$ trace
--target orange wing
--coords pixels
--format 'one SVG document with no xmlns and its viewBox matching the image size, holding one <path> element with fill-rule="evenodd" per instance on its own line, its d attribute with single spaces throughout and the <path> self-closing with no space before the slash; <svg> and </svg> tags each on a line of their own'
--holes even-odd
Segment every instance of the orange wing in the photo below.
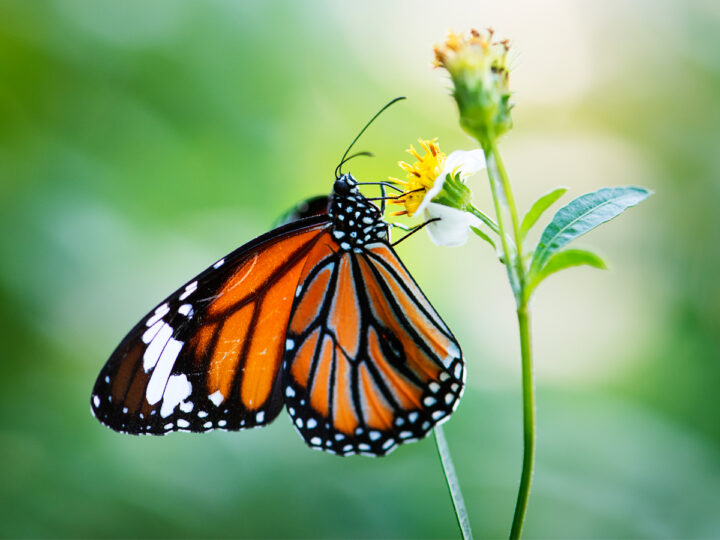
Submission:
<svg viewBox="0 0 720 540">
<path fill-rule="evenodd" d="M 377 242 L 360 251 L 341 251 L 329 236 L 315 245 L 309 254 L 302 272 L 288 330 L 285 358 L 285 393 L 288 410 L 298 430 L 310 446 L 342 455 L 354 454 L 384 455 L 399 444 L 424 437 L 435 424 L 447 419 L 456 406 L 463 389 L 464 369 L 461 351 L 456 340 L 387 243 Z"/>
<path fill-rule="evenodd" d="M 283 403 L 280 372 L 287 325 L 297 284 L 306 260 L 314 245 L 329 235 L 326 216 L 293 223 L 277 229 L 240 248 L 215 264 L 169 297 L 132 329 L 112 355 L 98 377 L 91 400 L 92 410 L 99 420 L 115 430 L 136 434 L 162 434 L 175 430 L 202 431 L 217 428 L 236 430 L 269 423 L 278 415 Z"/>
</svg>

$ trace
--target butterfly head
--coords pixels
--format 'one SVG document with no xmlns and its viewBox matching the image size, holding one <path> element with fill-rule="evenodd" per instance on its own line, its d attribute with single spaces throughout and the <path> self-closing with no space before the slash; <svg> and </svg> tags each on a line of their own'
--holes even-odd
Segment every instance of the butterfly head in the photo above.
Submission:
<svg viewBox="0 0 720 540">
<path fill-rule="evenodd" d="M 341 197 L 348 197 L 354 194 L 358 194 L 358 183 L 350 173 L 344 173 L 335 180 L 333 187 L 333 195 Z"/>
<path fill-rule="evenodd" d="M 361 250 L 363 245 L 387 238 L 387 225 L 384 221 L 380 209 L 371 201 L 366 198 L 358 189 L 358 183 L 350 173 L 345 173 L 335 179 L 328 213 L 333 223 L 333 234 L 343 250 Z"/>
</svg>

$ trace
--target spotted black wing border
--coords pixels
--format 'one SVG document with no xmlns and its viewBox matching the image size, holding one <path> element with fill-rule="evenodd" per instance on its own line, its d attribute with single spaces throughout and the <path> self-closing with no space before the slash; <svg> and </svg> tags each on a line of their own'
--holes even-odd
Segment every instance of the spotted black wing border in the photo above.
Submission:
<svg viewBox="0 0 720 540">
<path fill-rule="evenodd" d="M 329 264 L 334 264 L 323 305 L 313 322 L 298 336 L 288 334 L 288 345 L 283 362 L 284 369 L 286 406 L 296 429 L 310 447 L 343 456 L 358 454 L 373 456 L 386 455 L 403 443 L 415 441 L 425 437 L 433 427 L 447 420 L 457 406 L 464 389 L 465 370 L 461 349 L 455 337 L 437 313 L 433 317 L 383 258 L 371 251 L 371 244 L 358 253 L 352 251 L 331 253 L 309 273 L 294 305 L 293 312 L 317 275 Z M 313 357 L 309 380 L 314 380 L 323 340 L 327 334 L 335 346 L 339 345 L 336 337 L 328 328 L 326 323 L 337 285 L 340 263 L 343 256 L 350 257 L 357 294 L 364 295 L 357 299 L 361 309 L 360 345 L 357 360 L 350 360 L 353 404 L 359 419 L 363 419 L 360 391 L 359 373 L 361 363 L 367 366 L 375 383 L 394 410 L 394 421 L 392 429 L 386 432 L 360 427 L 350 436 L 333 429 L 332 423 L 314 412 L 308 405 L 310 384 L 304 389 L 295 384 L 290 373 L 296 345 L 304 342 L 306 338 L 320 328 L 320 333 Z M 358 263 L 358 257 L 364 257 L 389 303 L 396 318 L 430 358 L 438 358 L 418 335 L 414 326 L 406 317 L 375 265 L 381 265 L 395 277 L 416 306 L 431 321 L 436 317 L 443 325 L 435 325 L 457 348 L 457 357 L 436 360 L 441 371 L 439 381 L 426 385 L 408 368 L 397 362 L 392 365 L 423 390 L 421 401 L 424 408 L 408 412 L 401 408 L 367 353 L 370 326 L 377 330 L 383 325 L 372 313 Z M 377 244 L 387 247 L 420 293 L 424 295 L 389 243 L 378 239 Z M 329 419 L 333 419 L 333 385 L 329 384 Z M 335 374 L 337 347 L 334 347 L 330 381 L 334 380 Z M 429 300 L 424 299 L 431 308 Z"/>
<path fill-rule="evenodd" d="M 172 431 L 184 431 L 203 432 L 212 429 L 238 430 L 270 423 L 282 408 L 283 402 L 280 369 L 265 409 L 252 417 L 247 417 L 242 410 L 219 409 L 205 390 L 204 385 L 192 384 L 188 395 L 186 387 L 176 389 L 165 386 L 162 390 L 163 402 L 167 391 L 173 391 L 170 402 L 174 405 L 172 413 L 164 417 L 154 409 L 146 416 L 140 410 L 143 403 L 136 403 L 134 413 L 125 405 L 133 380 L 129 378 L 139 372 L 145 351 L 154 336 L 148 333 L 155 323 L 154 319 L 161 320 L 169 326 L 171 333 L 163 350 L 163 354 L 169 343 L 183 343 L 168 375 L 191 376 L 202 379 L 203 372 L 191 367 L 188 343 L 201 324 L 204 311 L 239 265 L 250 258 L 257 248 L 266 244 L 273 244 L 288 235 L 302 234 L 317 227 L 319 239 L 329 220 L 327 214 L 293 221 L 262 235 L 238 248 L 203 271 L 167 297 L 135 325 L 115 349 L 97 377 L 91 396 L 91 411 L 100 422 L 114 430 L 125 433 L 163 435 Z M 112 402 L 113 385 L 124 384 L 125 388 L 122 402 Z M 131 355 L 136 357 L 132 365 L 124 361 Z M 123 375 L 129 380 L 123 381 Z"/>
</svg>

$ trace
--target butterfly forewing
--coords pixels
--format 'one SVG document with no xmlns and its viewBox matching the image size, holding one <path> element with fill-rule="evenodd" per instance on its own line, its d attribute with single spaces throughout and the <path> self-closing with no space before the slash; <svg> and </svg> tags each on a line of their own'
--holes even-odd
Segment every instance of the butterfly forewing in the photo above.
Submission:
<svg viewBox="0 0 720 540">
<path fill-rule="evenodd" d="M 219 261 L 175 292 L 138 323 L 115 350 L 98 377 L 91 398 L 92 411 L 99 420 L 115 430 L 136 434 L 163 434 L 175 430 L 204 431 L 216 428 L 235 430 L 270 423 L 282 409 L 283 400 L 280 373 L 287 326 L 293 297 L 306 260 L 314 245 L 328 233 L 327 217 L 323 216 L 295 222 L 275 230 L 242 247 Z"/>
<path fill-rule="evenodd" d="M 399 444 L 424 437 L 434 425 L 448 417 L 456 406 L 463 389 L 464 370 L 460 349 L 454 337 L 412 279 L 390 246 L 382 240 L 361 250 L 341 251 L 329 239 L 325 244 L 318 242 L 309 255 L 300 279 L 287 335 L 285 359 L 285 400 L 296 427 L 310 446 L 343 455 L 358 453 L 384 455 Z"/>
</svg>

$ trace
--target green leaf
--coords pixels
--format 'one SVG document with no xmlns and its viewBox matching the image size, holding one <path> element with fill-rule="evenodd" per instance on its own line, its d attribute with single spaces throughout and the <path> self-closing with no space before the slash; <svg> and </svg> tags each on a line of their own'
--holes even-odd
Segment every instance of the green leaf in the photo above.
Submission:
<svg viewBox="0 0 720 540">
<path fill-rule="evenodd" d="M 505 265 L 504 255 L 502 247 L 500 243 L 496 243 L 492 238 L 480 229 L 475 227 L 470 226 L 471 230 L 478 236 L 490 244 L 494 249 L 499 260 Z M 511 243 L 510 248 L 511 258 L 515 255 L 516 251 Z"/>
<path fill-rule="evenodd" d="M 540 272 L 530 274 L 529 284 L 527 287 L 527 296 L 529 297 L 537 286 L 546 278 L 550 275 L 565 269 L 582 265 L 586 265 L 600 269 L 607 269 L 606 263 L 597 255 L 591 252 L 579 249 L 567 249 L 556 253 L 550 257 L 545 265 Z"/>
<path fill-rule="evenodd" d="M 532 206 L 523 218 L 520 229 L 521 239 L 524 239 L 527 234 L 546 210 L 553 204 L 563 195 L 567 192 L 567 188 L 563 187 L 560 187 L 542 196 L 534 202 Z"/>
<path fill-rule="evenodd" d="M 475 227 L 470 226 L 471 230 L 478 236 L 487 242 L 492 246 L 495 251 L 497 251 L 497 248 L 493 240 L 485 233 L 481 230 Z"/>
<path fill-rule="evenodd" d="M 543 232 L 534 253 L 533 260 L 531 264 L 531 272 L 538 273 L 553 254 L 557 252 L 574 239 L 588 232 L 601 224 L 614 218 L 628 208 L 637 204 L 653 193 L 643 187 L 630 187 L 603 188 L 597 191 L 583 195 L 575 199 L 558 211 Z"/>
</svg>

